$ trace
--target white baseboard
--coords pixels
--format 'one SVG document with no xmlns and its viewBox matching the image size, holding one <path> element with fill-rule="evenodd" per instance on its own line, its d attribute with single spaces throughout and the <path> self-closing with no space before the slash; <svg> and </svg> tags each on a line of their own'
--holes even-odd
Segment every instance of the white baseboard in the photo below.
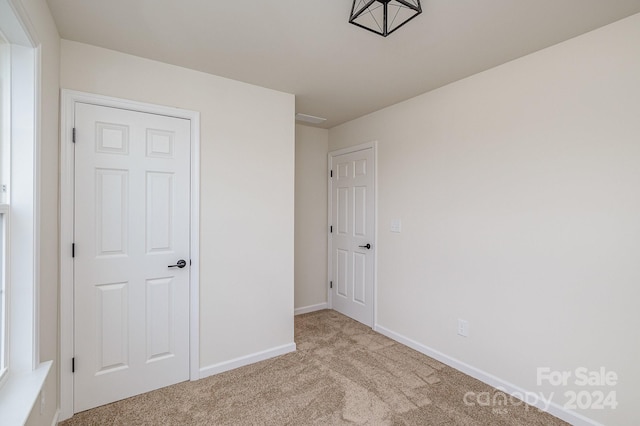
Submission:
<svg viewBox="0 0 640 426">
<path fill-rule="evenodd" d="M 241 357 L 227 361 L 201 368 L 200 371 L 200 379 L 248 365 L 265 360 L 296 351 L 296 344 L 294 343 L 284 345 Z"/>
<path fill-rule="evenodd" d="M 296 316 L 299 315 L 313 312 L 328 309 L 328 303 L 323 303 L 304 307 L 298 308 L 295 309 L 294 313 Z"/>
<path fill-rule="evenodd" d="M 374 330 L 402 344 L 422 353 L 495 388 L 499 388 L 505 392 L 517 398 L 526 395 L 533 395 L 536 393 L 527 391 L 522 388 L 497 377 L 436 350 L 426 346 L 377 324 L 375 324 Z M 539 398 L 525 402 L 549 413 L 575 426 L 602 426 L 601 424 L 578 413 L 567 409 L 556 403 L 552 402 L 548 403 Z"/>
</svg>

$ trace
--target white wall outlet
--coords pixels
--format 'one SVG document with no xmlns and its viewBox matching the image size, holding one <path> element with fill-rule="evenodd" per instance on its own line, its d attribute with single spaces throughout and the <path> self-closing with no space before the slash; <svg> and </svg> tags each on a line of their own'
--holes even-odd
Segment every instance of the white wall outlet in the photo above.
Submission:
<svg viewBox="0 0 640 426">
<path fill-rule="evenodd" d="M 400 233 L 401 231 L 402 224 L 400 219 L 393 219 L 391 222 L 390 232 Z"/>
<path fill-rule="evenodd" d="M 40 396 L 40 408 L 39 410 L 41 415 L 44 413 L 46 405 L 45 395 L 45 391 L 43 390 L 42 389 Z"/>
<path fill-rule="evenodd" d="M 462 319 L 458 319 L 458 335 L 465 337 L 468 337 L 469 333 L 469 325 L 468 321 Z"/>
</svg>

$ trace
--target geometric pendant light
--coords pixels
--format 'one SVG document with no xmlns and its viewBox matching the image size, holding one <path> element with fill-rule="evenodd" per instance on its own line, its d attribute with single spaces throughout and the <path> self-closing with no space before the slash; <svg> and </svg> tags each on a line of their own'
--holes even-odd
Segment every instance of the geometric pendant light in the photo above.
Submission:
<svg viewBox="0 0 640 426">
<path fill-rule="evenodd" d="M 354 0 L 350 17 L 349 22 L 355 25 L 385 37 L 392 33 L 417 16 L 422 13 L 420 0 Z"/>
</svg>

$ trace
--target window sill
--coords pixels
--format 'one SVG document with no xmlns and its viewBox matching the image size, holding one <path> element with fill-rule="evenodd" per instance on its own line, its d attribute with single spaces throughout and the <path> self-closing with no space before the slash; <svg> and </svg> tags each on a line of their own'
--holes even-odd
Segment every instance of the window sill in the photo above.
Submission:
<svg viewBox="0 0 640 426">
<path fill-rule="evenodd" d="M 3 426 L 20 426 L 25 424 L 33 408 L 50 370 L 52 365 L 52 361 L 47 361 L 39 365 L 35 370 L 28 372 L 17 373 L 9 371 L 8 376 L 6 381 L 0 389 L 0 418 Z"/>
</svg>

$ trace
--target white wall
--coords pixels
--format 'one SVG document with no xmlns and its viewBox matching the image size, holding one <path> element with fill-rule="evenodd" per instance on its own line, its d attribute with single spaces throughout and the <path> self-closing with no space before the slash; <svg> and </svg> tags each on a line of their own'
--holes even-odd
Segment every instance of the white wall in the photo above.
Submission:
<svg viewBox="0 0 640 426">
<path fill-rule="evenodd" d="M 601 389 L 617 391 L 617 410 L 583 410 L 585 416 L 607 424 L 625 425 L 640 424 L 636 398 L 640 374 L 640 343 L 638 339 L 640 283 L 640 14 L 348 123 L 330 130 L 330 150 L 375 140 L 379 141 L 378 325 L 532 392 L 556 392 L 553 402 L 564 405 L 566 388 L 536 385 L 537 366 L 561 370 L 605 368 L 619 375 L 618 386 Z M 471 334 L 467 339 L 456 335 L 457 318 L 469 320 Z M 392 219 L 402 219 L 402 234 L 389 233 L 389 225 Z"/>
<path fill-rule="evenodd" d="M 327 302 L 327 172 L 328 130 L 315 128 L 301 125 L 296 125 L 295 135 L 296 139 L 295 190 L 295 304 L 296 312 L 300 313 L 325 307 Z"/>
<path fill-rule="evenodd" d="M 200 363 L 202 368 L 219 366 L 230 360 L 293 343 L 294 211 L 294 96 L 178 67 L 83 44 L 62 40 L 61 86 L 65 88 L 199 111 L 201 115 L 201 215 Z"/>
</svg>

